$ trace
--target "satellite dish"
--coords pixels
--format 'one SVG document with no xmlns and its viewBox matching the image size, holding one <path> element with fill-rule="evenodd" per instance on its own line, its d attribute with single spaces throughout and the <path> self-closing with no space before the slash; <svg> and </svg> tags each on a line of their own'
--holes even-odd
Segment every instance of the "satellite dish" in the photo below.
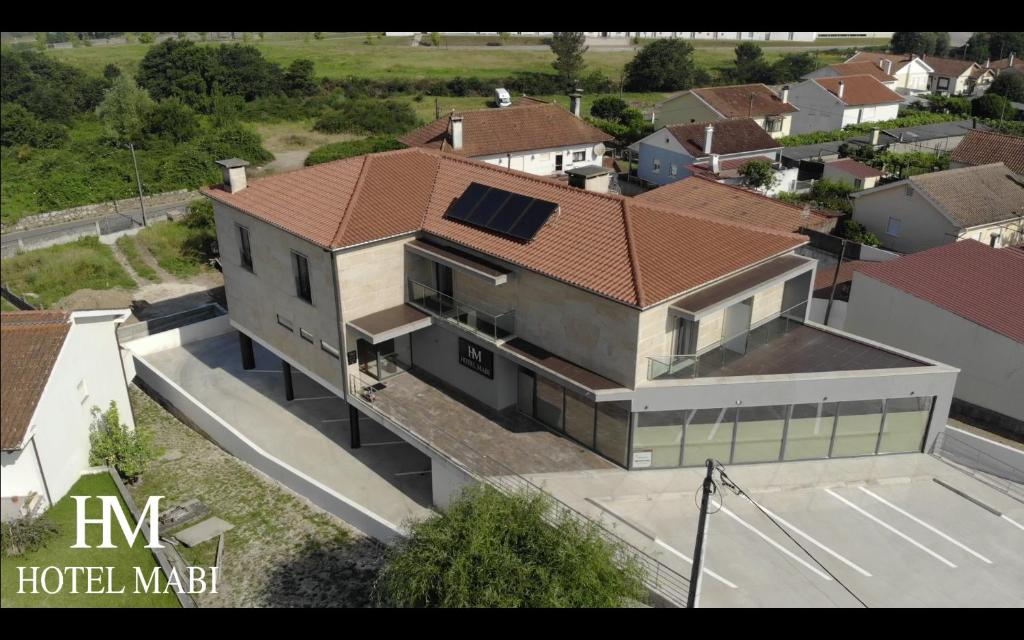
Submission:
<svg viewBox="0 0 1024 640">
<path fill-rule="evenodd" d="M 603 156 L 606 151 L 606 146 L 602 143 L 598 143 L 594 148 L 595 153 L 599 156 Z"/>
</svg>

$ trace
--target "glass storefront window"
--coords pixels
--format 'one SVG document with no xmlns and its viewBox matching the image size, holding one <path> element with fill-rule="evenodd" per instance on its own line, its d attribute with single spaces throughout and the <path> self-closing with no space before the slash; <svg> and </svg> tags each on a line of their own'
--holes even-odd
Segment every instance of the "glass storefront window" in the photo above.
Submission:
<svg viewBox="0 0 1024 640">
<path fill-rule="evenodd" d="M 908 398 L 894 398 L 886 400 L 886 416 L 878 451 L 880 453 L 915 452 L 921 451 L 924 436 L 927 426 L 933 398 L 929 397 L 912 397 Z"/>
<path fill-rule="evenodd" d="M 779 460 L 788 407 L 784 405 L 768 406 L 744 407 L 738 408 L 738 418 L 732 463 L 766 462 Z"/>
<path fill-rule="evenodd" d="M 684 440 L 683 466 L 702 466 L 707 458 L 712 458 L 725 463 L 729 461 L 730 457 L 736 409 L 730 408 L 722 409 L 704 409 L 695 411 L 685 429 Z"/>
<path fill-rule="evenodd" d="M 883 401 L 879 400 L 839 402 L 839 416 L 837 421 L 831 457 L 848 457 L 875 454 L 881 422 Z"/>
<path fill-rule="evenodd" d="M 563 427 L 562 421 L 563 403 L 563 390 L 562 386 L 541 376 L 536 376 L 536 401 L 535 410 L 537 419 L 551 428 L 561 431 Z"/>
<path fill-rule="evenodd" d="M 626 458 L 628 454 L 630 413 L 628 403 L 622 402 L 602 402 L 596 404 L 596 450 L 610 459 L 623 466 L 627 466 Z"/>
<path fill-rule="evenodd" d="M 565 432 L 571 437 L 588 447 L 593 448 L 594 444 L 594 434 L 595 412 L 594 403 L 581 395 L 569 389 L 565 389 Z"/>
<path fill-rule="evenodd" d="M 651 452 L 651 459 L 650 468 L 679 467 L 682 442 L 683 426 L 685 419 L 685 412 L 681 411 L 639 412 L 633 447 L 634 462 L 638 452 Z"/>
<path fill-rule="evenodd" d="M 836 402 L 793 405 L 786 436 L 784 460 L 795 460 L 828 458 L 836 411 Z"/>
</svg>

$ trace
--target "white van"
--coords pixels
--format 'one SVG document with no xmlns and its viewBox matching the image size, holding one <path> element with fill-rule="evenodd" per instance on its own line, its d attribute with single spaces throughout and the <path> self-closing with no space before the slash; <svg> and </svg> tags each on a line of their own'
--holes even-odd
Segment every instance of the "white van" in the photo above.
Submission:
<svg viewBox="0 0 1024 640">
<path fill-rule="evenodd" d="M 508 107 L 512 104 L 509 92 L 503 88 L 496 88 L 494 94 L 495 104 L 499 107 Z"/>
</svg>

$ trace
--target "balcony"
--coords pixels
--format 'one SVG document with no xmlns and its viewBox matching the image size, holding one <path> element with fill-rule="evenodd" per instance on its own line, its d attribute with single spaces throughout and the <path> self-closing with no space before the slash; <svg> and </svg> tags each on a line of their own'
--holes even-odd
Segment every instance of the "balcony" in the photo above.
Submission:
<svg viewBox="0 0 1024 640">
<path fill-rule="evenodd" d="M 771 375 L 911 367 L 925 366 L 920 362 L 826 330 L 805 324 L 801 304 L 756 327 L 722 339 L 719 345 L 703 353 L 648 357 L 647 379 L 651 381 L 762 375 Z"/>
<path fill-rule="evenodd" d="M 494 342 L 503 341 L 515 336 L 515 311 L 511 310 L 501 313 L 491 313 L 460 301 L 416 280 L 410 279 L 406 282 L 408 286 L 408 303 L 438 318 L 452 323 Z"/>
</svg>

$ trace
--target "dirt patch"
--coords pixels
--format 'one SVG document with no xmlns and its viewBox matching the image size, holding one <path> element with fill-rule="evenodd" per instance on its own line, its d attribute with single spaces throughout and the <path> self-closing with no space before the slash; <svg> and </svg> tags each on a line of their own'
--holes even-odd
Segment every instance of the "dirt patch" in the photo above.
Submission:
<svg viewBox="0 0 1024 640">
<path fill-rule="evenodd" d="M 314 120 L 309 119 L 296 121 L 275 123 L 260 123 L 253 125 L 263 140 L 263 146 L 276 156 L 274 160 L 264 166 L 252 168 L 252 176 L 267 175 L 297 169 L 302 167 L 309 152 L 318 147 L 331 143 L 357 139 L 361 136 L 346 133 L 334 134 L 326 134 L 311 130 Z"/>
<path fill-rule="evenodd" d="M 133 386 L 130 391 L 136 423 L 152 428 L 158 448 L 182 453 L 153 463 L 140 482 L 129 488 L 138 503 L 153 495 L 165 495 L 165 505 L 196 498 L 210 508 L 210 515 L 219 517 L 235 525 L 225 536 L 225 551 L 218 593 L 198 595 L 197 603 L 203 607 L 363 607 L 372 605 L 372 586 L 384 558 L 384 548 L 343 521 L 321 511 L 227 453 L 176 419 L 145 393 Z M 216 554 L 216 540 L 191 549 L 180 548 L 186 560 L 198 566 L 211 566 Z"/>
</svg>

